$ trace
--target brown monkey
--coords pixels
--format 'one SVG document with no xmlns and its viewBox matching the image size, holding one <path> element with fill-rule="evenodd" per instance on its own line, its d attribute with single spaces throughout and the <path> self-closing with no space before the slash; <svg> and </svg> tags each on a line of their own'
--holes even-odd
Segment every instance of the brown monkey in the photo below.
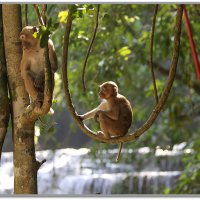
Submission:
<svg viewBox="0 0 200 200">
<path fill-rule="evenodd" d="M 131 105 L 127 98 L 122 95 L 118 93 L 118 88 L 117 84 L 111 81 L 106 82 L 99 86 L 101 87 L 100 88 L 99 97 L 103 100 L 99 106 L 91 111 L 86 113 L 86 114 L 80 116 L 81 119 L 84 120 L 91 118 L 94 118 L 99 122 L 101 130 L 97 132 L 97 136 L 108 139 L 115 137 L 123 136 L 127 133 L 129 128 L 130 128 L 132 121 L 132 110 Z"/>
<path fill-rule="evenodd" d="M 101 104 L 96 108 L 90 111 L 83 115 L 78 116 L 83 120 L 85 120 L 90 118 L 94 118 L 99 122 L 101 130 L 101 131 L 96 132 L 98 136 L 104 138 L 109 139 L 113 137 L 118 137 L 123 136 L 127 133 L 129 128 L 130 128 L 132 121 L 132 108 L 130 102 L 122 95 L 118 93 L 118 88 L 117 84 L 111 81 L 108 81 L 100 85 L 100 89 L 99 96 L 102 100 Z M 117 156 L 116 161 L 118 161 L 122 149 L 123 143 L 121 143 L 119 147 L 119 151 Z"/>
<path fill-rule="evenodd" d="M 38 38 L 34 38 L 33 35 L 36 32 L 38 32 L 38 28 L 34 26 L 27 26 L 22 29 L 22 30 L 20 34 L 20 39 L 22 43 L 23 53 L 23 54 L 20 66 L 21 74 L 25 84 L 25 87 L 32 99 L 32 101 L 36 103 L 36 105 L 40 107 L 42 104 L 44 96 L 44 69 L 45 63 L 44 52 L 44 48 L 40 48 L 40 41 Z M 58 68 L 57 63 L 57 58 L 54 47 L 53 43 L 49 38 L 48 43 L 49 53 L 49 57 L 53 79 L 54 81 L 54 74 Z"/>
</svg>

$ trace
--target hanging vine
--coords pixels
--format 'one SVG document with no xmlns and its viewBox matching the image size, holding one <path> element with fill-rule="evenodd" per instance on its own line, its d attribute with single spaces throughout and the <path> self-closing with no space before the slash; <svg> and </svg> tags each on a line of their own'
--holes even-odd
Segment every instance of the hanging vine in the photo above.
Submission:
<svg viewBox="0 0 200 200">
<path fill-rule="evenodd" d="M 94 42 L 95 40 L 98 27 L 98 23 L 99 15 L 100 5 L 97 5 L 97 8 L 95 22 L 96 22 L 92 38 L 91 39 L 87 52 L 84 63 L 83 68 L 82 78 L 82 82 L 84 90 L 85 91 L 86 91 L 85 80 L 85 72 L 87 64 L 87 63 L 89 56 L 90 53 Z"/>
<path fill-rule="evenodd" d="M 158 95 L 157 90 L 155 77 L 153 63 L 153 48 L 154 38 L 155 28 L 156 18 L 158 10 L 158 6 L 160 5 L 156 4 L 155 7 L 154 15 L 152 25 L 151 37 L 150 48 L 150 65 L 152 77 L 154 90 L 154 94 L 156 102 L 157 104 L 158 102 Z"/>
</svg>

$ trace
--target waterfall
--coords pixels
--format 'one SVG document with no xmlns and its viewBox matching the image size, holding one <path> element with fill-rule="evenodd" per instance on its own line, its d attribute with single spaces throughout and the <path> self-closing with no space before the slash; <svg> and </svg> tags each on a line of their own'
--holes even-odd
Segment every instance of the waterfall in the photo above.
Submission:
<svg viewBox="0 0 200 200">
<path fill-rule="evenodd" d="M 135 150 L 129 149 L 123 149 L 123 160 L 116 164 L 114 160 L 117 150 L 118 149 L 106 150 L 102 151 L 95 159 L 91 157 L 90 150 L 85 148 L 75 149 L 70 148 L 55 150 L 56 151 L 49 150 L 39 151 L 35 153 L 38 160 L 46 159 L 47 161 L 41 167 L 38 172 L 38 194 L 54 194 L 76 195 L 89 194 L 155 194 L 162 193 L 163 188 L 171 188 L 177 178 L 180 174 L 183 168 L 181 161 L 181 156 L 185 153 L 192 153 L 192 150 L 183 151 L 184 144 L 181 144 L 174 147 L 172 151 L 157 149 L 153 152 L 150 148 L 146 147 Z M 13 192 L 14 179 L 13 174 L 13 153 L 3 153 L 0 168 L 0 194 L 12 194 Z"/>
</svg>

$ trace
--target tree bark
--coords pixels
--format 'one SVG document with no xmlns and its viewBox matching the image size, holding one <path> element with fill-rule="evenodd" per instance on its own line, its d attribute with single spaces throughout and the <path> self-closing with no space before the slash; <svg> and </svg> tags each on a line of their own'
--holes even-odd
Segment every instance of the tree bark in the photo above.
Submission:
<svg viewBox="0 0 200 200">
<path fill-rule="evenodd" d="M 1 161 L 1 157 L 2 149 L 3 145 L 7 130 L 9 120 L 9 116 L 10 112 L 9 105 L 8 91 L 7 82 L 6 65 L 4 48 L 3 37 L 3 30 L 2 11 L 2 5 L 0 5 L 0 159 Z"/>
<path fill-rule="evenodd" d="M 21 44 L 20 46 L 19 35 L 22 28 L 21 19 L 21 9 L 20 5 L 10 4 L 5 4 L 2 6 L 3 10 L 3 22 L 4 36 L 5 52 L 7 64 L 8 83 L 9 83 L 10 94 L 12 101 L 12 132 L 13 136 L 14 156 L 14 194 L 37 194 L 37 172 L 39 168 L 39 165 L 35 158 L 34 132 L 34 128 L 35 122 L 32 122 L 24 124 L 20 123 L 20 116 L 25 112 L 25 108 L 29 105 L 29 98 L 27 93 L 25 89 L 23 80 L 20 74 L 20 63 L 22 55 Z"/>
</svg>

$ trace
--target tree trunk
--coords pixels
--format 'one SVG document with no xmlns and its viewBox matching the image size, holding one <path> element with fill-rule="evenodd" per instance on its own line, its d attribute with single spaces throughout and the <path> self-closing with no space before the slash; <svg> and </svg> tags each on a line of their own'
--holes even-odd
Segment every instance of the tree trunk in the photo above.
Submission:
<svg viewBox="0 0 200 200">
<path fill-rule="evenodd" d="M 3 31 L 2 12 L 2 5 L 0 5 L 0 161 L 1 159 L 1 154 L 3 145 L 7 130 L 7 128 L 9 120 L 9 116 L 10 112 L 9 105 L 8 91 L 7 84 L 6 65 L 4 48 L 3 39 Z"/>
<path fill-rule="evenodd" d="M 9 83 L 10 94 L 12 102 L 12 132 L 13 136 L 14 156 L 14 194 L 37 194 L 37 172 L 39 168 L 39 165 L 35 158 L 34 132 L 34 128 L 35 122 L 31 121 L 30 123 L 22 124 L 19 119 L 20 119 L 21 115 L 25 112 L 25 108 L 29 105 L 29 98 L 24 86 L 24 83 L 20 74 L 20 63 L 22 55 L 21 44 L 20 46 L 19 35 L 22 28 L 21 19 L 21 9 L 20 5 L 10 4 L 5 4 L 2 6 L 3 10 L 3 22 L 4 36 L 5 52 L 7 64 L 8 83 Z"/>
</svg>

